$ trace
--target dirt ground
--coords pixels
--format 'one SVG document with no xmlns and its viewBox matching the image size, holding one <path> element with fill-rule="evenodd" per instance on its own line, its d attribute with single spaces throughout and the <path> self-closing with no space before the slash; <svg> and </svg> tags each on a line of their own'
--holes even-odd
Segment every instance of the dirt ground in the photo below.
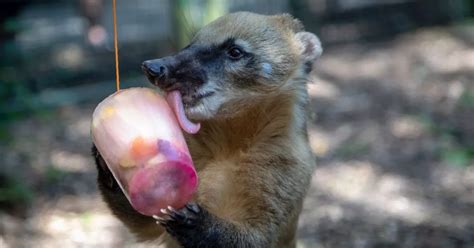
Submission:
<svg viewBox="0 0 474 248">
<path fill-rule="evenodd" d="M 298 239 L 298 247 L 474 247 L 474 103 L 474 25 L 445 28 L 432 28 L 404 34 L 384 42 L 346 44 L 327 48 L 317 67 L 313 80 L 309 87 L 311 101 L 309 133 L 312 148 L 317 157 L 318 163 L 300 221 Z M 89 154 L 90 144 L 89 125 L 94 103 L 77 106 L 66 106 L 15 122 L 3 135 L 10 138 L 0 146 L 1 163 L 0 184 L 12 184 L 20 204 L 3 204 L 0 213 L 0 247 L 146 247 L 151 244 L 136 244 L 133 238 L 105 207 L 98 194 L 95 183 L 96 172 Z"/>
</svg>

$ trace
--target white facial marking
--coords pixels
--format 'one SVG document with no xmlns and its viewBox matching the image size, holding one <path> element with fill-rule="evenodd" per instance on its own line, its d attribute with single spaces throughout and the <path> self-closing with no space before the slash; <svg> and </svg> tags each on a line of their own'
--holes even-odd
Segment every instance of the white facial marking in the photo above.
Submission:
<svg viewBox="0 0 474 248">
<path fill-rule="evenodd" d="M 197 93 L 203 95 L 214 91 L 214 94 L 210 96 L 203 98 L 194 106 L 185 108 L 186 114 L 189 118 L 193 119 L 198 120 L 208 119 L 213 117 L 221 105 L 224 101 L 224 98 L 219 91 L 218 93 L 219 87 L 213 81 L 209 81 L 199 89 Z"/>
<path fill-rule="evenodd" d="M 235 44 L 241 47 L 247 52 L 253 52 L 252 49 L 252 48 L 249 43 L 241 39 L 237 39 L 236 41 L 235 39 Z"/>
<path fill-rule="evenodd" d="M 272 68 L 271 64 L 267 63 L 262 63 L 262 71 L 264 76 L 268 78 L 269 77 L 271 76 L 273 68 L 272 70 Z"/>
<path fill-rule="evenodd" d="M 200 101 L 197 105 L 190 107 L 189 106 L 186 110 L 186 114 L 187 114 L 189 118 L 199 120 L 208 119 L 213 117 L 223 102 L 223 97 L 217 95 L 213 95 L 202 99 Z"/>
</svg>

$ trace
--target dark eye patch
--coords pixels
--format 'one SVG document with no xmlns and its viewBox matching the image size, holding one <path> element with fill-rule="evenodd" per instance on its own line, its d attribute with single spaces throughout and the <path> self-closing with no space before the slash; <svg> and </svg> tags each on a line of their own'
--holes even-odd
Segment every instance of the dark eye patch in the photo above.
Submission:
<svg viewBox="0 0 474 248">
<path fill-rule="evenodd" d="M 244 67 L 251 70 L 255 63 L 253 54 L 247 52 L 240 46 L 235 43 L 236 38 L 228 38 L 223 42 L 219 44 L 213 44 L 209 45 L 199 44 L 194 43 L 184 49 L 189 51 L 192 58 L 189 59 L 193 60 L 208 71 L 213 71 L 218 70 L 222 71 L 224 65 L 226 61 L 230 60 L 236 61 L 241 58 L 245 58 L 245 63 L 238 67 L 244 70 Z M 237 59 L 229 55 L 230 50 L 237 48 L 242 52 L 242 56 Z"/>
<path fill-rule="evenodd" d="M 235 46 L 235 38 L 229 38 L 226 40 L 218 46 L 219 49 L 224 50 L 229 48 L 233 46 Z"/>
<path fill-rule="evenodd" d="M 212 47 L 204 47 L 198 50 L 197 56 L 201 58 L 211 58 L 216 56 L 217 55 L 216 50 L 215 48 L 211 46 Z"/>
</svg>

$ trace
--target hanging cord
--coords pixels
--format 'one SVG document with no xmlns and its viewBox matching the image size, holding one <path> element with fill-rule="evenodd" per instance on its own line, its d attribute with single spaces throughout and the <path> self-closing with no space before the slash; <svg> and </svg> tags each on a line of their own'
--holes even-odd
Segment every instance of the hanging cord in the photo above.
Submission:
<svg viewBox="0 0 474 248">
<path fill-rule="evenodd" d="M 116 90 L 119 91 L 120 89 L 120 85 L 119 66 L 118 47 L 117 27 L 116 6 L 116 0 L 113 0 L 113 15 L 114 41 L 115 55 L 116 83 Z"/>
</svg>

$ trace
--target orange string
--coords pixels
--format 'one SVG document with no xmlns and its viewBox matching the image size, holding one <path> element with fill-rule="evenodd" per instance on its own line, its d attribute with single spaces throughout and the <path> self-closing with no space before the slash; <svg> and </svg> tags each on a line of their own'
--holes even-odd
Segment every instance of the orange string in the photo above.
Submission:
<svg viewBox="0 0 474 248">
<path fill-rule="evenodd" d="M 115 55 L 116 83 L 116 90 L 118 91 L 120 90 L 120 86 L 119 67 L 118 46 L 117 30 L 117 26 L 116 7 L 116 0 L 113 0 L 113 17 L 114 35 L 114 41 Z"/>
</svg>

